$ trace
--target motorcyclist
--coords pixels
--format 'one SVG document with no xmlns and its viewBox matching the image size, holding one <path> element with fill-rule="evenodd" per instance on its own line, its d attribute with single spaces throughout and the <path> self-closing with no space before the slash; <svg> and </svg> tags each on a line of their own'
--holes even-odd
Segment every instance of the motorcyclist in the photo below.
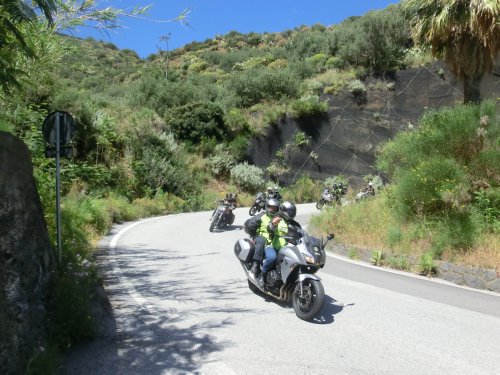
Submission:
<svg viewBox="0 0 500 375">
<path fill-rule="evenodd" d="M 268 187 L 266 193 L 266 199 L 271 199 L 273 196 L 273 189 L 272 187 Z"/>
<path fill-rule="evenodd" d="M 375 195 L 375 190 L 373 186 L 373 183 L 371 181 L 367 184 L 369 185 L 363 190 L 366 192 L 371 195 Z"/>
<path fill-rule="evenodd" d="M 302 237 L 302 228 L 299 223 L 295 220 L 296 212 L 297 212 L 295 204 L 288 201 L 284 201 L 280 206 L 280 215 L 285 221 L 288 227 L 288 231 L 286 237 L 288 237 L 288 241 L 295 244 L 298 239 Z"/>
<path fill-rule="evenodd" d="M 228 205 L 231 209 L 232 210 L 234 210 L 237 206 L 236 197 L 237 199 L 237 193 L 227 193 L 225 198 L 224 200 L 224 204 Z"/>
<path fill-rule="evenodd" d="M 260 219 L 260 224 L 257 230 L 257 236 L 253 238 L 255 245 L 254 260 L 250 272 L 252 272 L 260 287 L 263 288 L 265 284 L 265 279 L 268 272 L 276 263 L 277 257 L 277 253 L 286 242 L 283 238 L 288 232 L 288 227 L 285 221 L 278 215 L 279 211 L 279 200 L 272 198 L 267 201 L 266 208 L 266 212 Z M 259 264 L 263 262 L 262 271 L 259 276 Z"/>
<path fill-rule="evenodd" d="M 283 198 L 279 192 L 279 189 L 276 185 L 274 188 L 270 187 L 267 188 L 267 199 L 276 199 L 279 201 Z"/>
</svg>

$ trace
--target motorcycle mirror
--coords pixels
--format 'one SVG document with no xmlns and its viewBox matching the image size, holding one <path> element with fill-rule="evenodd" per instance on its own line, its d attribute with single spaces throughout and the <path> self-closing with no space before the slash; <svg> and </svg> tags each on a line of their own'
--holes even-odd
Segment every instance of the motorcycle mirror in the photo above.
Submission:
<svg viewBox="0 0 500 375">
<path fill-rule="evenodd" d="M 335 234 L 331 233 L 327 235 L 326 241 L 325 242 L 322 237 L 321 241 L 322 243 L 322 248 L 324 249 L 329 241 L 333 239 Z"/>
</svg>

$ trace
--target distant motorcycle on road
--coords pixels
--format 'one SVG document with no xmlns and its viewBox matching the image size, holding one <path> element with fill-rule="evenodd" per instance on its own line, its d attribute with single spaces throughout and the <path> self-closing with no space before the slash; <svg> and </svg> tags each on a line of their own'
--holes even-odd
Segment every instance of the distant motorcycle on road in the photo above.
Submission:
<svg viewBox="0 0 500 375">
<path fill-rule="evenodd" d="M 347 187 L 340 183 L 338 184 L 333 184 L 332 188 L 325 188 L 323 191 L 319 200 L 316 204 L 316 208 L 320 210 L 325 206 L 329 206 L 330 207 L 336 205 L 341 205 L 341 198 L 344 197 L 347 192 Z"/>
<path fill-rule="evenodd" d="M 255 197 L 254 203 L 250 209 L 249 212 L 249 216 L 253 216 L 260 211 L 265 209 L 266 203 L 266 197 L 264 193 L 260 192 L 258 192 Z"/>
<path fill-rule="evenodd" d="M 356 196 L 355 201 L 358 202 L 367 198 L 375 196 L 375 190 L 372 182 L 369 182 L 367 187 L 361 190 Z"/>
<path fill-rule="evenodd" d="M 233 212 L 234 207 L 232 203 L 226 200 L 219 200 L 217 206 L 212 214 L 209 230 L 211 233 L 215 228 L 222 229 L 229 225 L 230 225 L 234 222 L 235 216 Z"/>
</svg>

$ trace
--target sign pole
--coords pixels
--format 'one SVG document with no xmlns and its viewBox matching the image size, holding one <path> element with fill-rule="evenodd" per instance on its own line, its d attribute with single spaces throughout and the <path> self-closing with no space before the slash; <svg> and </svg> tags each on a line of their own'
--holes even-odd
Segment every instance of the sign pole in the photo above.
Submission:
<svg viewBox="0 0 500 375">
<path fill-rule="evenodd" d="M 57 244 L 57 248 L 59 259 L 59 263 L 60 265 L 62 260 L 61 241 L 61 224 L 60 201 L 60 124 L 60 113 L 56 113 L 55 117 L 55 121 L 56 155 L 56 228 Z"/>
<path fill-rule="evenodd" d="M 56 240 L 59 265 L 62 261 L 61 219 L 61 194 L 60 189 L 60 160 L 61 156 L 67 157 L 71 157 L 72 153 L 71 145 L 68 146 L 74 132 L 74 121 L 72 117 L 68 112 L 60 111 L 54 111 L 45 117 L 42 127 L 42 133 L 46 143 L 45 156 L 51 158 L 55 157 L 56 165 Z"/>
</svg>

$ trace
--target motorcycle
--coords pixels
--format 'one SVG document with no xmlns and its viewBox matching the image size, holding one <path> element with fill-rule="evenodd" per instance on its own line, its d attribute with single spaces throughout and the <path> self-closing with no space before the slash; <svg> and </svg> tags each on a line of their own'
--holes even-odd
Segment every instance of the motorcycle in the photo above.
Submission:
<svg viewBox="0 0 500 375">
<path fill-rule="evenodd" d="M 320 199 L 316 204 L 316 209 L 321 210 L 323 206 L 328 205 L 326 206 L 331 206 L 333 205 L 335 201 L 335 197 L 331 192 L 330 190 L 326 189 L 325 189 L 321 195 Z"/>
<path fill-rule="evenodd" d="M 347 192 L 347 188 L 342 184 L 334 184 L 331 189 L 326 188 L 322 193 L 320 200 L 316 203 L 316 207 L 319 211 L 324 206 L 333 206 L 334 204 L 341 205 L 341 199 Z"/>
<path fill-rule="evenodd" d="M 253 216 L 260 211 L 265 209 L 266 203 L 266 197 L 264 193 L 260 192 L 258 192 L 255 197 L 254 205 L 250 208 L 249 213 L 250 216 Z"/>
<path fill-rule="evenodd" d="M 234 222 L 235 216 L 232 211 L 233 211 L 233 205 L 226 200 L 221 200 L 212 214 L 209 230 L 211 233 L 216 228 L 221 229 L 228 225 L 230 225 Z"/>
<path fill-rule="evenodd" d="M 249 288 L 254 292 L 259 291 L 279 301 L 287 301 L 291 299 L 296 316 L 303 320 L 311 320 L 320 310 L 324 301 L 324 289 L 320 278 L 314 274 L 325 265 L 326 258 L 325 247 L 329 240 L 334 238 L 333 234 L 328 234 L 326 242 L 309 235 L 304 229 L 298 230 L 299 236 L 285 237 L 288 242 L 278 253 L 276 267 L 267 273 L 264 288 L 260 288 L 258 283 L 250 272 L 256 245 L 248 238 L 238 240 L 234 247 L 234 252 L 247 276 Z"/>
<path fill-rule="evenodd" d="M 366 199 L 375 195 L 374 191 L 367 190 L 369 191 L 362 191 L 357 194 L 355 198 L 355 201 L 358 202 L 362 200 Z"/>
</svg>

